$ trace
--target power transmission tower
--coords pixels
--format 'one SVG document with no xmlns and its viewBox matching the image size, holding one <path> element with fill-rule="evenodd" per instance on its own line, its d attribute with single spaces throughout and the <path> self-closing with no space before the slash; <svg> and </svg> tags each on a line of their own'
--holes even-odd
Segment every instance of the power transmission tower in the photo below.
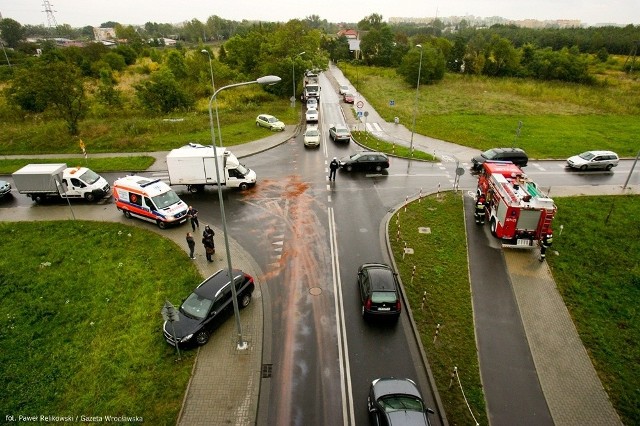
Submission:
<svg viewBox="0 0 640 426">
<path fill-rule="evenodd" d="M 629 72 L 630 73 L 632 73 L 636 62 L 636 57 L 638 53 L 638 46 L 640 45 L 640 41 L 636 40 L 633 45 L 630 52 L 625 61 L 624 66 L 625 70 L 628 62 L 631 61 Z"/>
<path fill-rule="evenodd" d="M 47 0 L 43 0 L 43 4 L 41 5 L 45 8 L 44 12 L 46 13 L 48 26 L 52 34 L 56 35 L 56 32 L 58 25 L 54 15 L 54 11 L 55 12 L 52 8 L 52 4 Z"/>
</svg>

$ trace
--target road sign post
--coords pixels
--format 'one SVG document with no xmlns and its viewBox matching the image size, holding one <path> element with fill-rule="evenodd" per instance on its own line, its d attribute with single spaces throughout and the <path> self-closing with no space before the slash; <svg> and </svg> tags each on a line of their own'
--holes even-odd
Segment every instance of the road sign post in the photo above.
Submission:
<svg viewBox="0 0 640 426">
<path fill-rule="evenodd" d="M 167 300 L 162 308 L 161 312 L 163 319 L 171 324 L 172 330 L 175 346 L 178 356 L 178 360 L 182 359 L 181 358 L 180 352 L 178 344 L 178 340 L 176 335 L 174 326 L 174 322 L 179 321 L 179 316 L 177 311 L 173 305 Z"/>
</svg>

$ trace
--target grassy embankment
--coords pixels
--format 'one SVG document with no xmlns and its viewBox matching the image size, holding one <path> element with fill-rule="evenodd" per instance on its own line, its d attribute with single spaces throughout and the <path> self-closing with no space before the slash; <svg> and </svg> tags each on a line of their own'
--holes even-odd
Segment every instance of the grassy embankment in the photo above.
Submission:
<svg viewBox="0 0 640 426">
<path fill-rule="evenodd" d="M 615 408 L 626 424 L 637 424 L 640 420 L 640 362 L 640 320 L 636 311 L 640 294 L 640 197 L 636 196 L 559 198 L 555 200 L 558 206 L 554 244 L 548 259 L 558 286 L 581 337 Z M 431 196 L 409 204 L 406 212 L 400 210 L 401 240 L 392 239 L 393 252 L 425 347 L 449 420 L 453 424 L 471 424 L 472 420 L 455 381 L 451 384 L 451 373 L 456 365 L 467 398 L 480 424 L 486 424 L 482 388 L 479 378 L 468 277 L 466 245 L 461 196 L 447 193 L 439 198 Z M 396 214 L 390 222 L 389 235 L 397 234 Z M 402 256 L 405 241 L 416 252 L 412 255 Z M 418 227 L 431 227 L 431 234 L 418 234 Z M 425 291 L 427 304 L 422 309 L 422 298 Z M 434 339 L 437 324 L 441 324 L 438 337 Z M 411 279 L 414 265 L 416 275 Z"/>
</svg>

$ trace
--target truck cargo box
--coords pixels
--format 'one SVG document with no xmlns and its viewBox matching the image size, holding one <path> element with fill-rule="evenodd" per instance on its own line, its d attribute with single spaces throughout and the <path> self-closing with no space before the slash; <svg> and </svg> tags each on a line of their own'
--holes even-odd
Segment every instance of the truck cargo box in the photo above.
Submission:
<svg viewBox="0 0 640 426">
<path fill-rule="evenodd" d="M 61 185 L 63 178 L 63 173 L 67 166 L 65 163 L 58 163 L 54 164 L 28 164 L 12 174 L 17 191 L 22 194 L 31 194 L 44 193 L 48 194 L 59 193 L 58 185 Z"/>
</svg>

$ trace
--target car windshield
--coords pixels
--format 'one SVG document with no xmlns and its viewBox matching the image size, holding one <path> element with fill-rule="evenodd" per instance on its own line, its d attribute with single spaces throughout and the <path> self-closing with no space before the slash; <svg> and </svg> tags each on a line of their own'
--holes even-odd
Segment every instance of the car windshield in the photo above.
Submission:
<svg viewBox="0 0 640 426">
<path fill-rule="evenodd" d="M 341 134 L 347 134 L 350 132 L 345 128 L 336 128 L 336 133 Z"/>
<path fill-rule="evenodd" d="M 244 176 L 246 176 L 249 172 L 250 171 L 248 168 L 241 164 L 239 164 L 236 168 L 237 171 Z"/>
<path fill-rule="evenodd" d="M 270 123 L 274 123 L 278 121 L 279 120 L 275 117 L 271 117 L 266 120 Z"/>
<path fill-rule="evenodd" d="M 485 158 L 490 160 L 494 158 L 495 157 L 497 153 L 492 149 L 491 149 L 482 153 L 481 156 Z"/>
<path fill-rule="evenodd" d="M 85 173 L 81 175 L 79 179 L 86 183 L 86 184 L 91 185 L 93 184 L 100 179 L 100 176 L 91 170 L 88 169 Z"/>
<path fill-rule="evenodd" d="M 386 412 L 390 412 L 402 410 L 403 411 L 413 411 L 424 412 L 424 405 L 420 399 L 409 395 L 398 394 L 396 395 L 389 395 L 378 399 L 379 404 L 383 407 Z"/>
<path fill-rule="evenodd" d="M 208 313 L 213 301 L 207 298 L 200 296 L 193 292 L 183 303 L 180 308 L 181 312 L 190 317 L 200 319 L 204 319 Z"/>
<path fill-rule="evenodd" d="M 580 153 L 579 157 L 585 160 L 590 160 L 596 156 L 591 152 L 585 152 L 581 154 Z"/>
<path fill-rule="evenodd" d="M 306 136 L 318 136 L 319 134 L 318 130 L 309 130 L 306 132 Z"/>
<path fill-rule="evenodd" d="M 395 292 L 389 291 L 375 291 L 372 293 L 371 300 L 374 303 L 395 303 L 397 299 L 396 294 Z"/>
<path fill-rule="evenodd" d="M 160 209 L 168 207 L 181 201 L 178 196 L 172 189 L 166 192 L 152 198 L 153 203 Z"/>
</svg>

